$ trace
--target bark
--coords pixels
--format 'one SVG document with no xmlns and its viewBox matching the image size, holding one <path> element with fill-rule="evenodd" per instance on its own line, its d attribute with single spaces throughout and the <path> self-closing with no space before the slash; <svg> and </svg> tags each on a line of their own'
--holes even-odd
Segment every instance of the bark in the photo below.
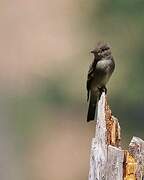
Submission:
<svg viewBox="0 0 144 180">
<path fill-rule="evenodd" d="M 102 93 L 101 97 L 98 103 L 98 109 L 96 127 L 96 131 L 95 136 L 92 141 L 90 160 L 89 180 L 143 180 L 144 176 L 144 141 L 139 138 L 135 137 L 134 136 L 129 146 L 129 150 L 122 150 L 121 145 L 121 131 L 118 119 L 113 116 L 104 93 Z"/>
</svg>

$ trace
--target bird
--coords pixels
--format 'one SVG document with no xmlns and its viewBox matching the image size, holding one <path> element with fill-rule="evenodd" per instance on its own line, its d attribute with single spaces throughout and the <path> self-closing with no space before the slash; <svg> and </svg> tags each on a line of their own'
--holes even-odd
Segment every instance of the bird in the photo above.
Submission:
<svg viewBox="0 0 144 180">
<path fill-rule="evenodd" d="M 112 55 L 111 48 L 109 44 L 105 42 L 98 42 L 95 49 L 94 49 L 90 52 L 93 53 L 94 57 L 94 58 L 89 68 L 86 85 L 87 91 L 87 101 L 89 101 L 89 104 L 87 116 L 87 122 L 92 121 L 95 119 L 95 113 L 98 100 L 99 100 L 102 93 L 103 92 L 107 93 L 107 90 L 106 85 L 110 78 L 115 68 L 115 63 L 114 59 Z"/>
</svg>

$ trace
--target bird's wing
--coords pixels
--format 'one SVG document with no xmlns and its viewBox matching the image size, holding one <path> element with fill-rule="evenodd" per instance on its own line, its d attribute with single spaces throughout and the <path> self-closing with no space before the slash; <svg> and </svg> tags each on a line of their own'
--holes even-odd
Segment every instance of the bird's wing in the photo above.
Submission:
<svg viewBox="0 0 144 180">
<path fill-rule="evenodd" d="M 94 63 L 92 63 L 89 68 L 87 79 L 87 86 L 86 84 L 87 90 L 87 100 L 89 100 L 89 94 L 91 83 L 94 77 L 95 67 Z"/>
</svg>

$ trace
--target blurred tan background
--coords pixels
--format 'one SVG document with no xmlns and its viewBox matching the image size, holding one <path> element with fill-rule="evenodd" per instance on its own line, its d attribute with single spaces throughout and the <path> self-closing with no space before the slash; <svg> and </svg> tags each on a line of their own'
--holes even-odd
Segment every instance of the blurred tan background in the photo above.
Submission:
<svg viewBox="0 0 144 180">
<path fill-rule="evenodd" d="M 108 88 L 109 101 L 114 115 L 119 118 L 122 130 L 123 146 L 125 149 L 133 135 L 138 136 L 144 139 L 144 79 L 144 40 L 143 36 L 144 28 L 144 4 L 143 0 L 123 0 L 119 1 L 109 0 L 92 0 L 88 1 L 84 0 L 27 0 L 23 1 L 17 0 L 0 0 L 0 47 L 1 51 L 0 56 L 0 180 L 7 180 L 87 180 L 88 175 L 91 140 L 94 135 L 95 122 L 87 124 L 86 119 L 87 107 L 85 86 L 88 68 L 93 57 L 89 52 L 99 40 L 110 42 L 116 63 L 116 69 L 114 74 L 109 83 Z"/>
</svg>

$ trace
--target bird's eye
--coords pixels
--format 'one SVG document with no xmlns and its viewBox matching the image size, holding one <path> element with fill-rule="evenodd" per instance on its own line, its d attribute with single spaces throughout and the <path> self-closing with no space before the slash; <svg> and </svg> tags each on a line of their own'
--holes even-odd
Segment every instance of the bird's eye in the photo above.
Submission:
<svg viewBox="0 0 144 180">
<path fill-rule="evenodd" d="M 102 51 L 108 50 L 110 48 L 108 47 L 104 47 L 103 46 Z"/>
</svg>

